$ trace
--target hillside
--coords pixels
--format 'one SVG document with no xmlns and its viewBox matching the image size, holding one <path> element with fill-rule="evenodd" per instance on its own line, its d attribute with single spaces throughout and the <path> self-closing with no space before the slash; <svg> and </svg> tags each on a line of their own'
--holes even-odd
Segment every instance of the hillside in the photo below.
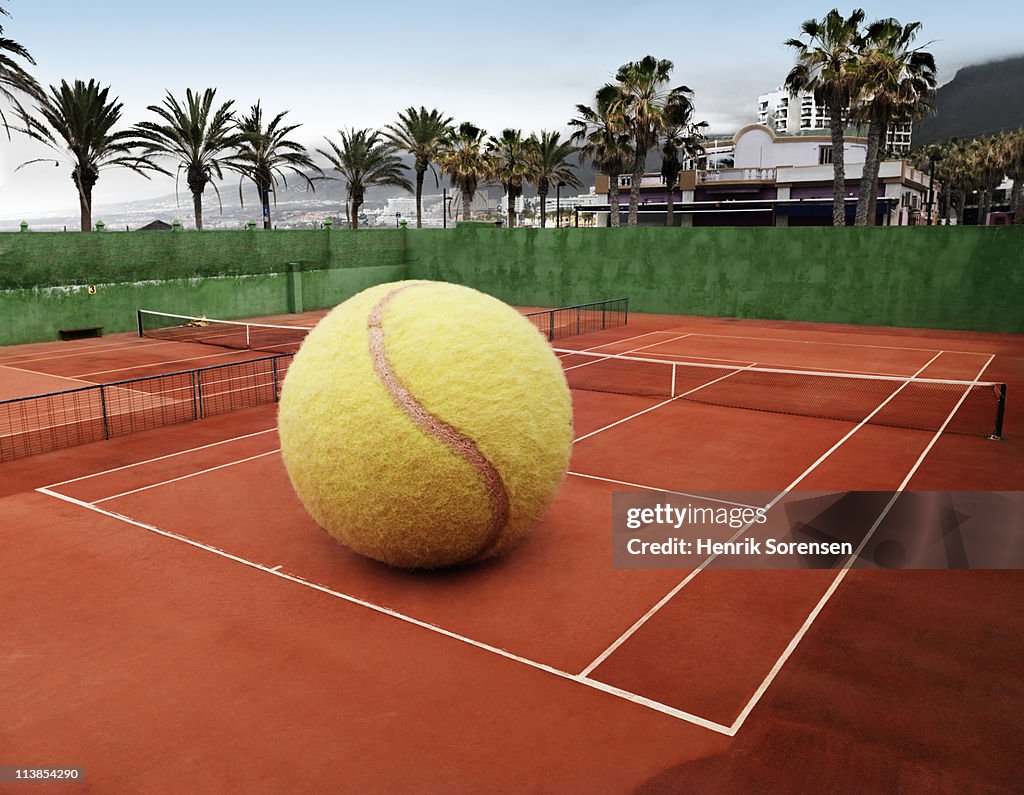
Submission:
<svg viewBox="0 0 1024 795">
<path fill-rule="evenodd" d="M 1024 127 L 1024 55 L 1009 59 L 965 67 L 959 70 L 951 81 L 938 89 L 935 99 L 936 113 L 922 121 L 913 132 L 914 145 L 933 143 L 954 137 L 969 139 Z"/>
</svg>

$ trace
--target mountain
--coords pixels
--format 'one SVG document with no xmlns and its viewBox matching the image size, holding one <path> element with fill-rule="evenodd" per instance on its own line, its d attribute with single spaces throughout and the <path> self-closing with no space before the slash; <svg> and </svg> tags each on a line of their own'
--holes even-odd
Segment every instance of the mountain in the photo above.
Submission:
<svg viewBox="0 0 1024 795">
<path fill-rule="evenodd" d="M 913 135 L 915 145 L 934 143 L 954 137 L 970 139 L 1024 127 L 1024 55 L 1013 58 L 965 67 L 959 70 L 951 81 L 938 89 L 935 96 L 935 113 L 916 125 Z"/>
</svg>

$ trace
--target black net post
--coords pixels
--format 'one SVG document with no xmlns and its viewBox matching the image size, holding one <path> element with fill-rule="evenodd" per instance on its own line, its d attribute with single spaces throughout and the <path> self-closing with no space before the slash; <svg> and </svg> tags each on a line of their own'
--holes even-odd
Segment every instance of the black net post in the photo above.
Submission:
<svg viewBox="0 0 1024 795">
<path fill-rule="evenodd" d="M 141 308 L 136 310 L 137 326 L 137 333 L 140 338 L 144 336 L 143 331 L 143 317 Z"/>
<path fill-rule="evenodd" d="M 191 371 L 190 382 L 193 411 L 193 420 L 197 420 L 200 419 L 199 407 L 199 374 L 197 370 Z"/>
<path fill-rule="evenodd" d="M 278 368 L 278 359 L 276 356 L 272 361 L 273 386 L 274 394 L 274 402 L 279 402 L 279 391 Z"/>
<path fill-rule="evenodd" d="M 110 436 L 109 418 L 107 409 L 106 392 L 104 385 L 100 384 L 99 389 L 103 429 L 104 433 L 104 439 L 109 440 Z"/>
<path fill-rule="evenodd" d="M 993 440 L 1001 440 L 1002 436 L 1006 397 L 1006 383 L 998 384 L 998 401 L 995 427 L 993 433 L 989 438 Z"/>
</svg>

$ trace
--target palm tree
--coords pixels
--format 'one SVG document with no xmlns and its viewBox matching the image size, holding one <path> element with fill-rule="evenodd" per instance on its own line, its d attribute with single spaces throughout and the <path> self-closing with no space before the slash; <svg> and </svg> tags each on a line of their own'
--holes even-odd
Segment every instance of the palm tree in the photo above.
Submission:
<svg viewBox="0 0 1024 795">
<path fill-rule="evenodd" d="M 452 117 L 446 117 L 436 109 L 428 111 L 422 105 L 418 111 L 412 106 L 403 113 L 399 113 L 399 123 L 385 127 L 384 135 L 399 148 L 413 155 L 415 159 L 417 228 L 422 228 L 422 191 L 425 174 L 439 155 L 445 139 L 451 129 Z"/>
<path fill-rule="evenodd" d="M 619 177 L 632 153 L 631 139 L 623 118 L 614 111 L 614 103 L 618 93 L 614 86 L 606 85 L 596 92 L 594 108 L 580 104 L 576 106 L 577 116 L 568 123 L 575 129 L 570 139 L 575 144 L 579 145 L 579 159 L 581 164 L 588 159 L 593 161 L 595 168 L 609 179 L 610 222 L 613 227 L 620 227 L 619 202 Z"/>
<path fill-rule="evenodd" d="M 29 52 L 19 42 L 0 36 L 0 97 L 11 103 L 20 116 L 25 117 L 25 112 L 19 101 L 20 95 L 36 100 L 41 100 L 43 93 L 38 83 L 17 60 L 20 59 L 33 66 L 37 65 Z M 10 128 L 6 117 L 0 108 L 0 117 L 10 140 Z M 11 15 L 0 5 L 0 15 L 9 17 Z M 0 35 L 5 30 L 0 26 Z"/>
<path fill-rule="evenodd" d="M 251 107 L 249 114 L 238 122 L 237 129 L 239 137 L 235 152 L 230 159 L 230 167 L 253 182 L 257 189 L 263 212 L 263 225 L 266 230 L 271 228 L 269 193 L 280 183 L 287 187 L 286 172 L 290 171 L 304 179 L 309 190 L 316 190 L 312 180 L 302 169 L 322 174 L 302 145 L 286 138 L 301 125 L 283 125 L 283 119 L 288 111 L 279 112 L 265 127 L 260 101 Z M 239 196 L 242 201 L 242 187 L 240 181 Z"/>
<path fill-rule="evenodd" d="M 81 229 L 88 232 L 92 226 L 92 192 L 102 169 L 110 167 L 125 167 L 148 178 L 147 170 L 168 173 L 157 166 L 144 154 L 133 154 L 133 150 L 143 146 L 132 130 L 112 131 L 120 119 L 123 105 L 116 98 L 108 99 L 109 87 L 101 87 L 94 79 L 86 83 L 77 79 L 71 86 L 63 80 L 60 87 L 50 86 L 50 93 L 41 96 L 37 105 L 37 116 L 25 115 L 27 133 L 69 160 L 73 179 L 79 196 Z M 22 164 L 19 168 L 30 163 L 55 161 L 51 158 L 38 158 Z"/>
<path fill-rule="evenodd" d="M 492 158 L 493 166 L 492 177 L 501 183 L 507 198 L 508 226 L 514 229 L 516 222 L 515 201 L 522 195 L 524 183 L 535 180 L 533 166 L 528 154 L 528 141 L 523 139 L 520 129 L 504 129 L 500 138 L 490 137 L 487 142 L 487 154 Z"/>
<path fill-rule="evenodd" d="M 890 124 L 914 121 L 922 117 L 930 107 L 930 99 L 936 85 L 936 68 L 933 55 L 911 45 L 922 25 L 917 21 L 904 26 L 895 19 L 882 19 L 868 26 L 864 40 L 864 47 L 857 70 L 864 100 L 850 112 L 854 119 L 868 121 L 868 146 L 863 170 L 855 219 L 855 225 L 862 226 L 874 223 L 874 206 L 877 200 L 878 176 L 882 153 Z"/>
<path fill-rule="evenodd" d="M 232 151 L 240 145 L 241 138 L 235 127 L 233 101 L 228 101 L 215 108 L 214 103 L 216 89 L 209 88 L 201 93 L 187 89 L 184 106 L 168 91 L 162 105 L 150 105 L 147 109 L 159 116 L 160 122 L 139 122 L 135 128 L 138 137 L 146 143 L 146 154 L 154 156 L 170 157 L 178 160 L 177 175 L 185 171 L 188 188 L 192 194 L 196 230 L 203 229 L 202 198 L 206 185 L 223 177 L 222 169 L 230 166 Z M 213 186 L 220 202 L 219 191 L 215 182 Z"/>
<path fill-rule="evenodd" d="M 929 170 L 934 157 L 936 181 L 944 186 L 944 194 L 947 211 L 952 211 L 959 223 L 963 222 L 964 210 L 968 193 L 973 190 L 974 179 L 967 157 L 967 144 L 959 139 L 954 138 L 947 141 L 922 148 L 912 153 L 910 158 L 916 167 L 923 171 Z"/>
<path fill-rule="evenodd" d="M 1001 155 L 999 141 L 993 137 L 986 137 L 971 142 L 968 151 L 968 162 L 974 174 L 976 189 L 978 193 L 977 224 L 984 225 L 988 214 L 991 210 L 993 192 L 1005 178 L 1005 162 Z"/>
<path fill-rule="evenodd" d="M 1007 176 L 1013 180 L 1013 184 L 1011 192 L 1010 211 L 1018 212 L 1024 209 L 1024 201 L 1022 201 L 1022 188 L 1024 188 L 1024 127 L 1014 132 L 1004 134 L 1005 147 L 1004 145 L 1005 168 Z"/>
<path fill-rule="evenodd" d="M 463 221 L 469 221 L 472 202 L 480 182 L 486 179 L 493 171 L 491 158 L 484 149 L 486 132 L 469 122 L 464 122 L 446 136 L 444 148 L 439 158 L 439 162 L 442 172 L 449 176 L 453 185 L 459 189 L 462 195 L 463 213 Z"/>
<path fill-rule="evenodd" d="M 331 150 L 316 149 L 345 180 L 348 196 L 346 211 L 351 229 L 358 229 L 358 213 L 363 203 L 366 189 L 372 186 L 396 186 L 412 192 L 413 186 L 403 174 L 406 168 L 397 154 L 398 147 L 384 138 L 380 132 L 367 129 L 353 129 L 349 131 L 339 130 L 340 144 L 325 138 Z"/>
<path fill-rule="evenodd" d="M 662 162 L 661 173 L 666 186 L 666 215 L 665 226 L 674 227 L 674 190 L 681 173 L 684 159 L 696 159 L 705 152 L 702 145 L 703 129 L 707 127 L 707 122 L 692 123 L 692 105 L 685 106 L 668 108 L 666 114 L 669 125 L 663 133 L 661 146 Z"/>
<path fill-rule="evenodd" d="M 539 138 L 533 133 L 527 141 L 526 152 L 532 173 L 531 179 L 537 186 L 540 203 L 540 224 L 543 229 L 546 225 L 546 201 L 551 185 L 561 183 L 576 188 L 582 187 L 580 182 L 568 160 L 579 151 L 570 141 L 562 141 L 559 133 L 542 130 Z"/>
<path fill-rule="evenodd" d="M 797 50 L 797 62 L 787 77 L 785 85 L 793 93 L 803 90 L 812 90 L 817 102 L 826 106 L 830 117 L 833 169 L 833 226 L 845 226 L 845 177 L 844 132 L 847 110 L 858 91 L 857 58 L 862 45 L 860 26 L 864 19 L 864 11 L 856 8 L 847 19 L 834 8 L 821 20 L 809 19 L 802 24 L 802 34 L 808 38 L 807 43 L 796 37 L 784 42 Z"/>
<path fill-rule="evenodd" d="M 639 61 L 625 64 L 619 68 L 615 78 L 617 92 L 612 101 L 614 111 L 623 118 L 631 134 L 633 149 L 632 176 L 628 222 L 629 226 L 636 226 L 641 183 L 648 151 L 657 145 L 659 136 L 667 127 L 666 108 L 670 106 L 692 105 L 692 91 L 684 85 L 666 89 L 674 65 L 671 61 L 647 55 Z"/>
</svg>

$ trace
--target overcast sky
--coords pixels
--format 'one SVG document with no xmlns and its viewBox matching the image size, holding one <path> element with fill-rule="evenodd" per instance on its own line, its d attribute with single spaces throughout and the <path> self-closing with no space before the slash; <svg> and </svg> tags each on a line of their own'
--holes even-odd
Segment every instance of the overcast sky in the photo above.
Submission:
<svg viewBox="0 0 1024 795">
<path fill-rule="evenodd" d="M 564 129 L 577 103 L 590 103 L 594 89 L 611 78 L 619 64 L 650 54 L 675 62 L 674 82 L 695 90 L 696 117 L 710 122 L 712 132 L 730 132 L 756 119 L 756 96 L 779 86 L 792 64 L 793 54 L 782 42 L 798 34 L 802 20 L 825 15 L 832 4 L 799 0 L 721 3 L 650 0 L 563 2 L 520 0 L 516 2 L 425 2 L 349 3 L 327 0 L 292 2 L 249 0 L 176 0 L 172 3 L 141 3 L 136 0 L 0 0 L 12 17 L 0 19 L 5 35 L 27 47 L 39 65 L 32 71 L 43 84 L 96 77 L 123 101 L 126 125 L 150 117 L 145 106 L 159 103 L 167 90 L 214 87 L 244 111 L 259 98 L 270 114 L 287 109 L 300 141 L 316 147 L 339 127 L 379 127 L 409 105 L 436 107 L 459 120 L 469 120 L 495 133 L 510 125 L 525 130 Z M 942 0 L 929 4 L 902 1 L 862 3 L 869 20 L 883 16 L 924 23 L 921 43 L 930 42 L 944 83 L 962 66 L 1023 52 L 1024 5 L 1008 2 L 984 11 L 979 4 Z M 49 156 L 38 144 L 0 137 L 0 218 L 78 208 L 69 168 L 36 164 L 14 171 L 26 159 Z M 171 178 L 146 179 L 114 170 L 102 173 L 93 198 L 96 205 L 164 195 L 175 190 Z"/>
</svg>

